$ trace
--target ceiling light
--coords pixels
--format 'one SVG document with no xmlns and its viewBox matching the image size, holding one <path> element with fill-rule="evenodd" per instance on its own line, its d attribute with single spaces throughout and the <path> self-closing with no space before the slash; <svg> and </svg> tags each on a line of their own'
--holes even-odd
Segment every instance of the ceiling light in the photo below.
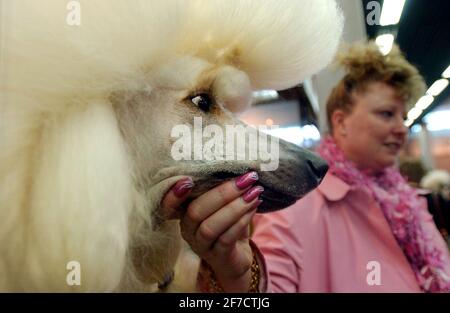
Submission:
<svg viewBox="0 0 450 313">
<path fill-rule="evenodd" d="M 391 51 L 394 40 L 394 35 L 390 34 L 382 34 L 384 35 L 379 35 L 376 39 L 376 43 L 383 54 L 384 55 L 386 55 Z"/>
<path fill-rule="evenodd" d="M 427 91 L 426 93 L 429 95 L 436 96 L 440 94 L 448 85 L 449 83 L 447 79 L 443 78 L 434 82 L 431 86 Z"/>
<path fill-rule="evenodd" d="M 381 14 L 380 21 L 380 25 L 383 26 L 389 25 L 393 25 L 398 23 L 401 17 L 403 9 L 405 2 L 405 0 L 385 0 L 383 3 L 382 13 Z"/>
<path fill-rule="evenodd" d="M 450 65 L 449 65 L 446 70 L 442 73 L 442 76 L 445 78 L 450 78 Z"/>
<path fill-rule="evenodd" d="M 434 97 L 430 95 L 424 95 L 426 96 L 422 96 L 418 101 L 415 106 L 416 107 L 421 110 L 424 110 L 428 108 L 430 104 L 434 101 Z"/>
<path fill-rule="evenodd" d="M 410 127 L 414 121 L 414 120 L 407 119 L 404 124 L 406 127 Z"/>
<path fill-rule="evenodd" d="M 418 118 L 422 113 L 423 111 L 420 109 L 416 107 L 413 108 L 409 111 L 407 116 L 409 120 L 414 120 Z"/>
<path fill-rule="evenodd" d="M 440 110 L 438 111 L 430 112 L 423 118 L 424 120 L 427 124 L 427 129 L 430 131 L 438 131 L 449 130 L 450 126 L 448 122 L 450 118 L 450 110 Z"/>
</svg>

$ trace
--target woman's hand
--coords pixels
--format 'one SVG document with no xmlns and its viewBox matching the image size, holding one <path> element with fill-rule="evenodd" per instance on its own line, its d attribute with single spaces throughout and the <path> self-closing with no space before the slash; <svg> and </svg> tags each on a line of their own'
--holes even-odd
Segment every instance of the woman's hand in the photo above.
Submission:
<svg viewBox="0 0 450 313">
<path fill-rule="evenodd" d="M 257 172 L 250 172 L 240 177 L 224 183 L 205 193 L 191 202 L 185 212 L 176 210 L 188 196 L 193 186 L 192 180 L 188 178 L 179 181 L 167 194 L 162 203 L 163 207 L 168 214 L 169 218 L 175 217 L 180 218 L 182 236 L 190 245 L 194 252 L 211 266 L 224 290 L 230 292 L 246 292 L 249 287 L 251 275 L 250 270 L 253 257 L 249 241 L 249 226 L 256 209 L 262 202 L 258 197 L 264 190 L 261 186 L 254 186 L 258 179 Z"/>
</svg>

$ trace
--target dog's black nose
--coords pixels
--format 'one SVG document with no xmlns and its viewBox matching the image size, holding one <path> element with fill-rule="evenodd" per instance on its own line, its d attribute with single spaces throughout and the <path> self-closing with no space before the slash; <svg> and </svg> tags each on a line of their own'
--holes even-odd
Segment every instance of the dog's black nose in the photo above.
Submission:
<svg viewBox="0 0 450 313">
<path fill-rule="evenodd" d="M 309 168 L 316 178 L 318 183 L 320 183 L 327 172 L 329 167 L 325 160 L 321 158 L 314 155 L 308 158 L 307 161 Z"/>
</svg>

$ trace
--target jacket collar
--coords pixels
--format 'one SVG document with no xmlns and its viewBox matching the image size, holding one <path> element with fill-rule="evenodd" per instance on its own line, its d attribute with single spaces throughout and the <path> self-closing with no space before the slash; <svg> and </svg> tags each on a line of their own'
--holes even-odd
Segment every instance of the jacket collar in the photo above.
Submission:
<svg viewBox="0 0 450 313">
<path fill-rule="evenodd" d="M 338 201 L 343 199 L 351 189 L 351 186 L 346 183 L 342 180 L 336 176 L 328 172 L 323 179 L 321 183 L 317 188 L 320 193 L 322 193 L 325 198 L 330 201 Z"/>
</svg>

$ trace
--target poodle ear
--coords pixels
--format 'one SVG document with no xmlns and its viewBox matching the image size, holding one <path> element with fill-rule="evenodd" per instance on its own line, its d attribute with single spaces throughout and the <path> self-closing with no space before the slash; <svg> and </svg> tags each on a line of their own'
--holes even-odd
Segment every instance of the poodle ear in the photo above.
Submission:
<svg viewBox="0 0 450 313">
<path fill-rule="evenodd" d="M 128 242 L 128 217 L 131 206 L 131 190 L 132 186 L 125 148 L 110 104 L 100 102 L 88 104 L 86 110 L 48 119 L 40 131 L 40 142 L 26 167 L 30 170 L 28 181 L 24 181 L 22 193 L 24 199 L 17 211 L 18 217 L 14 223 L 22 240 L 16 250 L 24 251 L 24 255 L 11 253 L 6 256 L 8 264 L 21 264 L 22 268 L 17 271 L 9 269 L 12 273 L 17 272 L 12 278 L 20 285 L 19 290 L 62 291 L 96 291 L 113 290 L 120 282 L 125 265 Z M 81 286 L 69 286 L 66 281 L 68 271 L 67 266 L 72 260 L 80 263 L 81 277 Z"/>
</svg>

